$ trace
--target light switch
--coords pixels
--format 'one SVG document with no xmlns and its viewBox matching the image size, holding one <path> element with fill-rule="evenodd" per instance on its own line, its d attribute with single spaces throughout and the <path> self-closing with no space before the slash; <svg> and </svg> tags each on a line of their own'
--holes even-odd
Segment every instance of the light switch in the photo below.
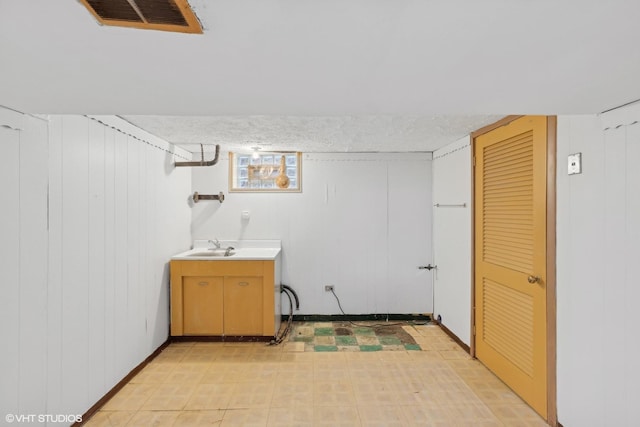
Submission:
<svg viewBox="0 0 640 427">
<path fill-rule="evenodd" d="M 568 175 L 579 174 L 581 173 L 581 153 L 576 153 L 568 156 Z"/>
<path fill-rule="evenodd" d="M 241 212 L 241 219 L 244 220 L 249 220 L 250 218 L 250 211 L 246 210 L 245 210 Z"/>
</svg>

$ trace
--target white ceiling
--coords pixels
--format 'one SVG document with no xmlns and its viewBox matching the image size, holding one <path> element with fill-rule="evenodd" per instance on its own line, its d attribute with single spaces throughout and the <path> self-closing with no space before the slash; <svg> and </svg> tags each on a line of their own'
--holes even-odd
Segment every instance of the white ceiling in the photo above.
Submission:
<svg viewBox="0 0 640 427">
<path fill-rule="evenodd" d="M 164 139 L 169 140 L 190 151 L 199 152 L 203 143 L 205 151 L 213 151 L 216 143 L 225 151 L 241 151 L 257 146 L 266 151 L 343 152 L 374 152 L 393 151 L 400 152 L 431 151 L 458 139 L 487 124 L 495 122 L 501 116 L 425 116 L 419 117 L 379 116 L 234 116 L 185 117 L 167 116 L 124 116 L 126 120 Z"/>
<path fill-rule="evenodd" d="M 597 113 L 640 98 L 640 24 L 640 1 L 536 0 L 189 0 L 205 29 L 203 36 L 100 26 L 79 2 L 67 0 L 0 1 L 0 105 L 32 113 L 116 114 L 174 143 L 214 143 L 247 146 L 263 143 L 308 151 L 430 151 L 506 114 L 568 114 Z"/>
</svg>

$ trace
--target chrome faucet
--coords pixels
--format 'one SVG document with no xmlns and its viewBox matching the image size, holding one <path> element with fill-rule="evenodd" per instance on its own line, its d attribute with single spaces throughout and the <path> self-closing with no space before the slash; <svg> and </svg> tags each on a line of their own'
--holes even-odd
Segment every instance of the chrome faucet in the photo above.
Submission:
<svg viewBox="0 0 640 427">
<path fill-rule="evenodd" d="M 221 244 L 217 238 L 213 238 L 216 240 L 209 240 L 207 241 L 215 246 L 215 248 L 216 248 L 220 249 L 221 245 Z"/>
<path fill-rule="evenodd" d="M 226 248 L 224 256 L 227 257 L 231 255 L 231 251 L 235 249 L 234 247 L 230 246 Z"/>
</svg>

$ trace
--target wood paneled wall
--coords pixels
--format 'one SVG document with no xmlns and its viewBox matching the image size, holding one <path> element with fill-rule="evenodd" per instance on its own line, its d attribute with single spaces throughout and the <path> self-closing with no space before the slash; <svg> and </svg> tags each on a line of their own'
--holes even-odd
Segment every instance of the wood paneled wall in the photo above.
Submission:
<svg viewBox="0 0 640 427">
<path fill-rule="evenodd" d="M 565 426 L 633 426 L 640 420 L 640 366 L 637 362 L 640 345 L 637 328 L 637 308 L 640 292 L 637 267 L 640 256 L 640 170 L 637 165 L 640 154 L 640 103 L 598 116 L 560 116 L 558 120 L 557 281 L 557 322 L 558 420 Z M 567 176 L 567 155 L 582 152 L 582 174 Z"/>
<path fill-rule="evenodd" d="M 466 207 L 434 207 L 433 228 L 434 263 L 438 266 L 434 286 L 434 316 L 442 316 L 442 323 L 462 341 L 469 346 L 471 342 L 471 278 L 472 267 L 471 262 L 472 240 L 471 226 L 473 213 L 471 176 L 472 166 L 472 158 L 470 140 L 467 136 L 434 152 L 433 169 L 433 196 L 434 204 L 466 204 Z"/>
<path fill-rule="evenodd" d="M 228 193 L 223 204 L 208 202 L 199 203 L 193 207 L 192 235 L 194 239 L 281 239 L 283 249 L 282 281 L 295 289 L 300 298 L 300 314 L 341 314 L 333 294 L 324 291 L 324 285 L 333 285 L 347 314 L 432 313 L 432 272 L 416 268 L 432 262 L 431 247 L 431 153 L 305 153 L 302 157 L 302 193 Z M 193 168 L 193 191 L 213 194 L 227 190 L 228 156 L 224 152 L 217 166 L 212 168 Z M 243 220 L 240 213 L 245 210 L 250 212 L 250 220 Z"/>
<path fill-rule="evenodd" d="M 20 123 L 12 129 L 0 127 L 0 144 L 7 167 L 0 168 L 0 257 L 5 278 L 0 306 L 1 325 L 6 351 L 0 352 L 0 412 L 22 414 L 82 414 L 130 371 L 167 339 L 169 319 L 168 280 L 168 261 L 171 255 L 189 248 L 191 212 L 188 202 L 191 186 L 191 170 L 172 168 L 173 155 L 143 141 L 151 135 L 131 135 L 83 116 L 53 116 L 46 120 L 3 110 L 0 119 Z"/>
<path fill-rule="evenodd" d="M 0 354 L 0 412 L 4 414 L 24 414 L 39 413 L 45 409 L 47 398 L 46 386 L 48 341 L 47 330 L 48 291 L 47 286 L 47 127 L 46 121 L 4 110 L 0 116 L 0 151 L 4 160 L 0 172 L 0 270 L 2 274 L 0 305 L 0 332 L 3 342 Z"/>
</svg>

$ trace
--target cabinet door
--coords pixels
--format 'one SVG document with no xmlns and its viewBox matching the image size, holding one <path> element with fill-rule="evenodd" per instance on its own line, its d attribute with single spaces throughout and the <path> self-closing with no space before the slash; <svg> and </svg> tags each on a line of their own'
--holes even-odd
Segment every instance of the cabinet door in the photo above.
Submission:
<svg viewBox="0 0 640 427">
<path fill-rule="evenodd" d="M 222 335 L 223 331 L 223 285 L 224 281 L 222 277 L 199 277 L 183 277 L 183 327 L 184 335 Z"/>
<path fill-rule="evenodd" d="M 252 335 L 263 335 L 263 285 L 261 277 L 226 277 L 224 283 L 224 334 L 241 336 Z"/>
</svg>

